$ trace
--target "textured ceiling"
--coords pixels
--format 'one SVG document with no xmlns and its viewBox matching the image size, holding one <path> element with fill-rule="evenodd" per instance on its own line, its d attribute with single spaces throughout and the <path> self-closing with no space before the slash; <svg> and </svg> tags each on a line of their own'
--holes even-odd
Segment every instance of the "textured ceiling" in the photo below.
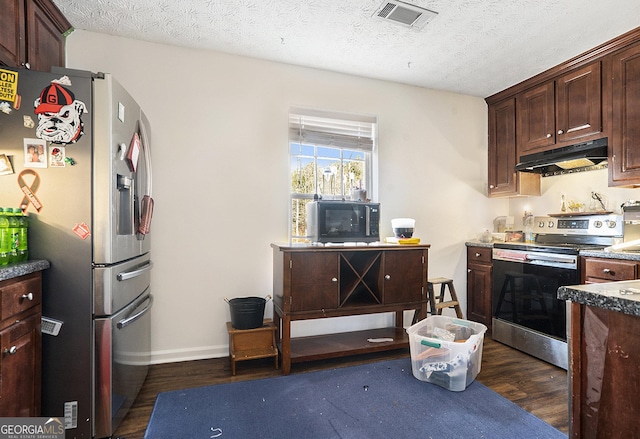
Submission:
<svg viewBox="0 0 640 439">
<path fill-rule="evenodd" d="M 383 0 L 53 0 L 75 28 L 154 42 L 217 51 L 467 94 L 486 97 L 547 69 L 640 25 L 640 0 L 411 0 L 407 2 L 439 13 L 420 31 L 371 17 Z"/>
</svg>

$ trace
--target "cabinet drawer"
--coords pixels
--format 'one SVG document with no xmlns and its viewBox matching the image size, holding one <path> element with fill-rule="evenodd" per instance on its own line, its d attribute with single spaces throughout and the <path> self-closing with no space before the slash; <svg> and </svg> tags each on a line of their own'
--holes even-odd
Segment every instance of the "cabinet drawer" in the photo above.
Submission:
<svg viewBox="0 0 640 439">
<path fill-rule="evenodd" d="M 0 320 L 4 320 L 12 316 L 27 310 L 40 304 L 41 302 L 41 279 L 39 274 L 16 279 L 8 280 L 0 283 Z"/>
<path fill-rule="evenodd" d="M 636 262 L 602 259 L 586 259 L 585 264 L 585 278 L 595 278 L 609 281 L 632 280 L 636 279 Z"/>
<path fill-rule="evenodd" d="M 492 263 L 492 248 L 488 247 L 467 247 L 467 263 L 472 262 L 490 264 Z"/>
</svg>

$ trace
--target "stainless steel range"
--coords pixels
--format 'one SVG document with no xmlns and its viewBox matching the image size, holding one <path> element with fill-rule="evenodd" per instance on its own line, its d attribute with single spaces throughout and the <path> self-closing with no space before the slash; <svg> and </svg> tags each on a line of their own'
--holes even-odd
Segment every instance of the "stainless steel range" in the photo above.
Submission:
<svg viewBox="0 0 640 439">
<path fill-rule="evenodd" d="M 602 249 L 619 241 L 623 235 L 623 223 L 621 214 L 563 214 L 555 216 L 535 216 L 533 230 L 536 235 L 535 243 L 495 243 L 493 250 L 493 317 L 492 338 L 564 369 L 568 368 L 567 335 L 568 331 L 567 304 L 557 298 L 557 289 L 561 286 L 580 284 L 580 271 L 579 250 L 584 249 Z"/>
</svg>

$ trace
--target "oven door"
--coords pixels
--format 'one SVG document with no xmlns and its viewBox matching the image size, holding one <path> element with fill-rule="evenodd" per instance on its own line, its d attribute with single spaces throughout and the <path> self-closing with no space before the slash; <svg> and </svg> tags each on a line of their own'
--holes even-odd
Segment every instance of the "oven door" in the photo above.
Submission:
<svg viewBox="0 0 640 439">
<path fill-rule="evenodd" d="M 578 284 L 580 280 L 576 255 L 525 252 L 521 253 L 493 248 L 493 305 L 492 338 L 507 345 L 566 370 L 569 364 L 569 351 L 567 343 L 567 302 L 557 299 L 558 287 Z"/>
<path fill-rule="evenodd" d="M 516 324 L 562 340 L 566 342 L 566 306 L 564 301 L 557 299 L 557 291 L 560 286 L 579 284 L 578 270 L 543 266 L 521 262 L 494 260 L 493 267 L 493 314 L 494 318 Z"/>
</svg>

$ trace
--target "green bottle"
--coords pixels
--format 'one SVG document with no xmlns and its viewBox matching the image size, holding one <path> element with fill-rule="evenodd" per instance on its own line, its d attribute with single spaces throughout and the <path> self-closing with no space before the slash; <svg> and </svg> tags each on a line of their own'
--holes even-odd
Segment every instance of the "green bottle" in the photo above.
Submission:
<svg viewBox="0 0 640 439">
<path fill-rule="evenodd" d="M 15 215 L 12 208 L 7 208 L 6 211 L 7 218 L 9 222 L 9 263 L 15 263 L 19 261 L 18 253 L 19 239 L 19 220 Z"/>
<path fill-rule="evenodd" d="M 18 249 L 18 261 L 22 262 L 28 260 L 28 219 L 24 214 L 21 208 L 14 208 L 14 213 L 18 219 L 19 224 Z"/>
<path fill-rule="evenodd" d="M 9 222 L 3 208 L 0 208 L 0 266 L 8 265 L 9 261 L 10 237 L 9 234 Z"/>
</svg>

